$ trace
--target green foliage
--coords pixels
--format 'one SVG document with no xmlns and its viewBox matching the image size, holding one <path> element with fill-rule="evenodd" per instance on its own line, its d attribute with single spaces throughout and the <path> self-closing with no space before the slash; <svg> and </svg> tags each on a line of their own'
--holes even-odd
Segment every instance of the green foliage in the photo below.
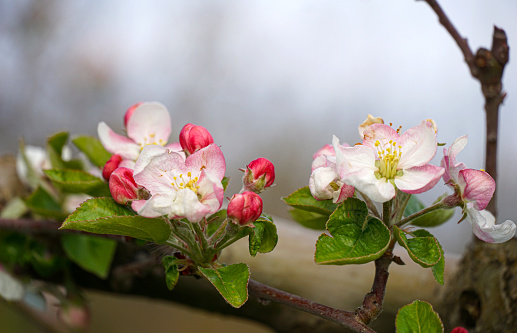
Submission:
<svg viewBox="0 0 517 333">
<path fill-rule="evenodd" d="M 98 167 L 103 167 L 110 158 L 111 154 L 106 150 L 98 139 L 90 136 L 77 136 L 72 139 L 72 141 L 77 148 L 85 154 L 92 163 L 94 165 Z"/>
<path fill-rule="evenodd" d="M 229 183 L 230 179 L 229 177 L 223 177 L 223 179 L 221 181 L 224 191 L 226 191 L 226 189 Z"/>
<path fill-rule="evenodd" d="M 117 243 L 113 240 L 89 235 L 77 234 L 64 234 L 61 238 L 61 243 L 64 250 L 69 259 L 85 270 L 94 274 L 103 279 L 107 277 L 116 248 Z"/>
<path fill-rule="evenodd" d="M 25 203 L 26 207 L 36 214 L 48 218 L 52 218 L 60 220 L 64 219 L 66 217 L 66 213 L 64 213 L 59 203 L 45 190 L 39 185 L 34 192 L 27 198 L 25 199 Z"/>
<path fill-rule="evenodd" d="M 396 323 L 397 333 L 417 333 L 421 332 L 430 333 L 440 333 L 444 332 L 443 325 L 438 314 L 433 309 L 429 303 L 417 300 L 412 303 L 401 308 L 398 312 L 396 319 Z"/>
<path fill-rule="evenodd" d="M 436 265 L 442 257 L 439 244 L 436 238 L 427 232 L 418 230 L 412 233 L 413 238 L 409 239 L 406 236 L 404 231 L 395 226 L 393 229 L 395 236 L 399 244 L 407 250 L 409 255 L 414 262 L 425 268 L 427 268 Z"/>
<path fill-rule="evenodd" d="M 210 281 L 229 304 L 236 308 L 240 307 L 247 301 L 248 295 L 248 283 L 250 274 L 248 266 L 243 263 L 240 263 L 214 269 L 215 268 L 206 268 L 200 267 L 198 268 L 201 274 Z"/>
<path fill-rule="evenodd" d="M 207 232 L 208 236 L 212 236 L 226 219 L 227 217 L 227 211 L 226 209 L 222 209 L 217 212 L 213 214 L 209 217 L 207 219 L 208 224 L 207 227 Z"/>
<path fill-rule="evenodd" d="M 177 266 L 178 259 L 172 256 L 165 256 L 162 260 L 162 264 L 163 264 L 166 275 L 166 284 L 169 290 L 173 290 L 173 289 L 177 283 L 179 278 L 179 273 L 178 264 Z"/>
<path fill-rule="evenodd" d="M 442 285 L 444 284 L 444 275 L 445 261 L 444 252 L 442 247 L 440 243 L 437 241 L 439 247 L 440 253 L 440 259 L 436 264 L 431 267 L 435 280 Z M 421 229 L 413 232 L 413 234 L 417 237 L 433 237 L 434 239 L 434 236 L 426 230 Z"/>
<path fill-rule="evenodd" d="M 257 252 L 263 253 L 267 253 L 272 251 L 275 247 L 278 242 L 278 238 L 277 229 L 270 216 L 262 215 L 258 220 L 253 223 L 254 227 L 253 227 L 249 237 L 249 251 L 251 256 L 256 256 Z"/>
<path fill-rule="evenodd" d="M 289 214 L 291 215 L 292 219 L 296 221 L 305 227 L 312 229 L 319 230 L 324 230 L 330 214 L 323 214 L 317 213 L 295 208 L 289 210 Z"/>
<path fill-rule="evenodd" d="M 51 170 L 44 170 L 45 173 L 56 187 L 67 193 L 85 193 L 94 196 L 110 196 L 108 184 L 101 179 L 86 172 L 79 170 L 59 170 L 53 169 Z"/>
<path fill-rule="evenodd" d="M 51 136 L 47 140 L 47 153 L 51 162 L 52 167 L 55 169 L 76 169 L 80 170 L 83 169 L 83 163 L 78 160 L 64 161 L 62 157 L 63 149 L 68 140 L 69 135 L 68 132 L 58 132 Z"/>
<path fill-rule="evenodd" d="M 330 200 L 316 200 L 311 194 L 308 186 L 306 186 L 297 190 L 287 197 L 282 198 L 289 206 L 303 210 L 318 213 L 324 215 L 330 215 L 337 208 L 337 204 L 334 203 Z"/>
<path fill-rule="evenodd" d="M 112 234 L 132 237 L 161 244 L 166 242 L 171 232 L 169 223 L 165 220 L 160 218 L 147 218 L 135 215 L 131 210 L 123 206 L 119 205 L 111 198 L 94 198 L 83 202 L 78 209 L 66 219 L 60 229 L 72 229 L 101 234 Z"/>
<path fill-rule="evenodd" d="M 25 214 L 28 210 L 28 208 L 25 203 L 24 200 L 18 197 L 14 197 L 14 198 L 10 200 L 0 213 L 0 218 L 11 219 L 15 219 L 19 218 Z"/>
<path fill-rule="evenodd" d="M 323 234 L 319 237 L 316 245 L 315 262 L 319 264 L 332 264 L 336 265 L 353 264 L 362 264 L 379 258 L 386 250 L 389 244 L 391 237 L 388 228 L 379 220 L 368 215 L 368 210 L 366 204 L 361 200 L 354 198 L 347 198 L 336 210 L 330 217 L 327 223 L 327 229 L 331 235 Z"/>
<path fill-rule="evenodd" d="M 454 213 L 454 208 L 449 209 L 438 209 L 417 218 L 410 223 L 413 225 L 423 227 L 433 227 L 438 226 L 446 222 L 453 217 Z M 425 205 L 414 195 L 412 195 L 409 200 L 403 215 L 406 217 L 421 210 L 425 208 Z M 440 202 L 446 194 L 444 194 L 437 199 L 433 204 Z"/>
</svg>

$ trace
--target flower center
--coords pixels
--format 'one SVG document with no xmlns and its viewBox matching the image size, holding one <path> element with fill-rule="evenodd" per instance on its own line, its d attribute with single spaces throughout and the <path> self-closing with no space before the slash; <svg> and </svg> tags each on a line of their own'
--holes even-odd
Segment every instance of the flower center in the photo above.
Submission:
<svg viewBox="0 0 517 333">
<path fill-rule="evenodd" d="M 165 146 L 166 142 L 161 139 L 160 138 L 157 142 L 154 133 L 152 133 L 148 136 L 144 137 L 144 142 L 142 143 L 138 143 L 139 147 L 140 145 L 140 150 L 144 150 L 142 149 L 147 145 L 158 145 Z"/>
<path fill-rule="evenodd" d="M 386 180 L 393 179 L 398 174 L 397 168 L 402 154 L 401 149 L 402 147 L 392 140 L 388 143 L 382 146 L 378 140 L 374 143 L 377 150 L 379 160 L 377 160 L 375 164 L 378 169 L 378 172 L 376 172 L 376 177 L 380 179 L 381 178 L 386 178 Z"/>
<path fill-rule="evenodd" d="M 200 179 L 197 177 L 192 178 L 192 175 L 190 171 L 188 171 L 186 179 L 183 174 L 180 174 L 179 177 L 174 176 L 173 178 L 174 182 L 170 183 L 176 190 L 177 191 L 188 188 L 197 194 L 197 190 L 200 188 L 197 184 L 197 181 Z"/>
</svg>

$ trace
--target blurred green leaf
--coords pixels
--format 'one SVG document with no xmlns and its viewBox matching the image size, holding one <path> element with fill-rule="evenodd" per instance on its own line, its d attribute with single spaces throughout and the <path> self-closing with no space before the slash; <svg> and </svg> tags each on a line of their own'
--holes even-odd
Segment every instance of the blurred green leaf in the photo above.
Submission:
<svg viewBox="0 0 517 333">
<path fill-rule="evenodd" d="M 330 215 L 328 214 L 322 214 L 314 212 L 304 210 L 296 208 L 293 208 L 288 211 L 292 218 L 294 220 L 299 223 L 305 227 L 312 229 L 319 230 L 324 230 L 327 222 Z"/>
<path fill-rule="evenodd" d="M 454 213 L 454 208 L 450 209 L 439 209 L 426 214 L 419 217 L 412 221 L 411 222 L 412 225 L 423 227 L 433 227 L 438 226 L 446 222 L 453 217 Z M 414 195 L 412 195 L 409 200 L 404 213 L 405 217 L 409 216 L 426 208 L 424 204 Z M 437 198 L 433 204 L 440 202 L 447 194 L 443 194 L 443 195 Z"/>
<path fill-rule="evenodd" d="M 77 136 L 72 139 L 72 141 L 77 148 L 85 154 L 92 163 L 94 165 L 102 168 L 106 163 L 110 159 L 111 155 L 103 146 L 101 142 L 96 138 L 89 136 Z"/>
<path fill-rule="evenodd" d="M 51 170 L 44 170 L 45 173 L 56 187 L 60 188 L 63 191 L 69 193 L 83 193 L 98 197 L 99 196 L 111 196 L 108 184 L 101 179 L 86 172 L 79 170 L 59 170 L 53 169 Z"/>
<path fill-rule="evenodd" d="M 113 240 L 90 235 L 76 234 L 63 234 L 61 238 L 61 242 L 64 250 L 70 260 L 74 262 L 82 268 L 87 271 L 94 274 L 103 279 L 107 277 L 116 248 L 117 243 Z"/>
<path fill-rule="evenodd" d="M 67 214 L 63 210 L 58 202 L 46 191 L 42 187 L 38 186 L 34 192 L 27 198 L 25 199 L 25 203 L 28 208 L 33 212 L 43 217 L 54 218 L 59 220 L 63 220 Z"/>
<path fill-rule="evenodd" d="M 2 218 L 9 219 L 17 219 L 24 215 L 28 210 L 28 208 L 25 203 L 21 198 L 17 197 L 15 197 L 8 202 L 4 208 L 0 213 L 0 217 Z"/>
<path fill-rule="evenodd" d="M 59 132 L 54 134 L 47 139 L 47 153 L 49 157 L 51 164 L 54 169 L 72 169 L 83 170 L 83 163 L 78 160 L 73 160 L 67 161 L 63 160 L 63 149 L 67 142 L 69 137 L 69 132 Z"/>
</svg>

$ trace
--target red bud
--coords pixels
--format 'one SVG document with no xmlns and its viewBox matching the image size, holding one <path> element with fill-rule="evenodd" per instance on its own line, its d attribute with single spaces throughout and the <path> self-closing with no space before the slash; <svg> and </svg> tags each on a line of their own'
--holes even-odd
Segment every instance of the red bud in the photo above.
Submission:
<svg viewBox="0 0 517 333">
<path fill-rule="evenodd" d="M 253 192 L 247 191 L 240 194 L 235 194 L 230 200 L 227 211 L 227 215 L 230 220 L 241 225 L 246 225 L 253 222 L 259 218 L 262 212 L 263 204 L 262 200 L 259 195 Z"/>
<path fill-rule="evenodd" d="M 186 153 L 191 154 L 198 150 L 203 148 L 213 143 L 214 141 L 211 135 L 207 129 L 202 126 L 197 126 L 189 123 L 184 126 L 180 133 L 179 139 L 181 146 Z"/>
<path fill-rule="evenodd" d="M 112 196 L 116 202 L 123 205 L 128 204 L 128 200 L 133 200 L 138 198 L 138 187 L 133 177 L 133 170 L 124 167 L 120 167 L 115 170 L 111 175 L 109 181 L 109 188 Z"/>
</svg>

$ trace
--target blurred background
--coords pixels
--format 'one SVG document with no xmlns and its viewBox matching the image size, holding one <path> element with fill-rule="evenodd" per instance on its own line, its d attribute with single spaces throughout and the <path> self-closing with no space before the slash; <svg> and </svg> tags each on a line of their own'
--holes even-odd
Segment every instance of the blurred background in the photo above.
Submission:
<svg viewBox="0 0 517 333">
<path fill-rule="evenodd" d="M 0 154 L 16 153 L 19 139 L 23 137 L 27 144 L 43 146 L 48 135 L 60 130 L 69 130 L 71 134 L 96 135 L 97 123 L 104 121 L 121 134 L 125 110 L 135 102 L 156 100 L 166 105 L 172 115 L 173 131 L 170 141 L 176 141 L 181 128 L 188 122 L 205 126 L 224 151 L 227 162 L 227 173 L 232 179 L 227 196 L 240 190 L 240 169 L 256 157 L 267 157 L 276 165 L 278 186 L 263 194 L 266 212 L 288 218 L 287 208 L 280 199 L 308 183 L 312 154 L 336 135 L 344 142 L 358 143 L 357 125 L 370 113 L 406 130 L 427 118 L 433 118 L 439 126 L 438 140 L 449 145 L 459 136 L 469 133 L 469 143 L 459 159 L 472 168 L 483 168 L 485 139 L 484 102 L 478 82 L 472 79 L 459 49 L 428 6 L 420 1 L 384 0 L 341 1 L 337 0 L 290 0 L 135 1 L 113 0 L 106 1 L 0 0 Z M 481 47 L 490 48 L 494 24 L 507 31 L 511 51 L 517 32 L 517 2 L 510 0 L 441 0 L 443 8 L 474 51 Z M 517 75 L 511 52 L 503 83 L 508 94 L 500 115 L 499 176 L 499 220 L 517 219 L 515 204 L 517 141 L 513 127 L 517 122 Z M 433 231 L 448 253 L 461 253 L 472 234 L 469 224 L 451 222 Z M 449 190 L 440 183 L 421 197 L 428 205 L 439 195 Z M 438 164 L 443 154 L 440 148 L 433 163 Z"/>
</svg>

